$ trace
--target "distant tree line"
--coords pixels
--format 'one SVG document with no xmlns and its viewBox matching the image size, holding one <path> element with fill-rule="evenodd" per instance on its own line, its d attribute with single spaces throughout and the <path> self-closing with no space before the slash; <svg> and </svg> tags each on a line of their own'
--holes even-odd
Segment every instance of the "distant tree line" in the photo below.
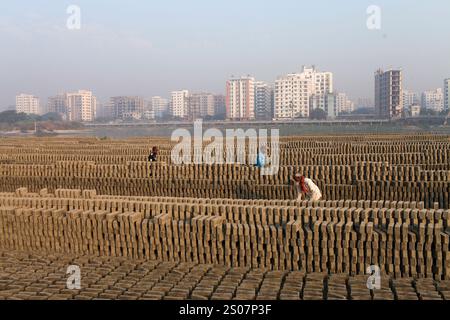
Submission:
<svg viewBox="0 0 450 320">
<path fill-rule="evenodd" d="M 420 110 L 420 115 L 423 116 L 444 116 L 448 114 L 449 112 L 448 110 L 444 110 L 440 111 L 441 112 L 432 109 L 422 108 Z"/>
<path fill-rule="evenodd" d="M 49 113 L 42 115 L 19 113 L 13 110 L 8 110 L 6 111 L 0 112 L 0 131 L 18 130 L 22 131 L 33 130 L 35 127 L 35 122 L 37 125 L 37 129 L 41 131 L 51 131 L 55 130 L 76 129 L 81 128 L 82 124 L 77 122 L 73 122 L 63 121 L 61 115 L 57 113 Z"/>
<path fill-rule="evenodd" d="M 37 121 L 63 121 L 63 120 L 60 114 L 56 113 L 49 113 L 42 115 L 19 113 L 13 110 L 8 110 L 6 111 L 0 112 L 0 123 L 12 123 L 32 121 L 32 122 Z"/>
</svg>

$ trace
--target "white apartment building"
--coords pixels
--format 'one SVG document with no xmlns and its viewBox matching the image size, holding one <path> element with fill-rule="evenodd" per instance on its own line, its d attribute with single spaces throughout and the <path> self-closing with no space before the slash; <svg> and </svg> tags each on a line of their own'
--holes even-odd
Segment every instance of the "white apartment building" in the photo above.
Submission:
<svg viewBox="0 0 450 320">
<path fill-rule="evenodd" d="M 173 117 L 186 118 L 188 115 L 188 108 L 189 100 L 188 102 L 189 95 L 189 91 L 187 90 L 182 90 L 178 91 L 172 91 L 171 94 L 171 105 L 170 112 Z"/>
<path fill-rule="evenodd" d="M 311 83 L 310 79 L 305 79 L 303 75 L 299 73 L 294 73 L 281 77 L 280 77 L 275 81 L 274 104 L 274 118 L 279 119 L 302 117 L 309 117 L 309 99 L 312 94 Z"/>
<path fill-rule="evenodd" d="M 445 110 L 449 110 L 450 108 L 450 78 L 448 78 L 444 80 L 444 108 Z"/>
<path fill-rule="evenodd" d="M 159 96 L 155 96 L 151 98 L 151 106 L 155 117 L 160 118 L 164 116 L 168 111 L 169 105 L 169 103 L 168 99 L 163 98 Z"/>
<path fill-rule="evenodd" d="M 423 92 L 422 95 L 422 108 L 428 109 L 432 110 L 436 112 L 441 112 L 444 108 L 444 94 L 442 89 L 440 88 L 435 89 L 437 90 L 432 90 Z"/>
<path fill-rule="evenodd" d="M 273 111 L 273 107 L 272 103 L 273 97 L 273 90 L 271 86 L 267 82 L 261 81 L 257 81 L 254 83 L 255 93 L 255 118 L 260 120 L 271 119 L 274 117 L 272 115 Z"/>
<path fill-rule="evenodd" d="M 226 115 L 228 119 L 254 119 L 255 115 L 255 90 L 254 86 L 255 80 L 253 77 L 242 77 L 228 80 L 226 84 Z"/>
<path fill-rule="evenodd" d="M 69 121 L 78 121 L 89 122 L 93 121 L 96 117 L 96 98 L 91 91 L 85 90 L 80 90 L 77 92 L 67 93 L 67 117 Z"/>
<path fill-rule="evenodd" d="M 16 112 L 18 113 L 35 114 L 41 114 L 39 99 L 39 98 L 33 95 L 25 94 L 21 94 L 16 96 Z"/>
<path fill-rule="evenodd" d="M 145 110 L 142 116 L 143 118 L 147 120 L 151 120 L 155 119 L 155 115 L 153 110 L 149 109 L 147 110 Z"/>
<path fill-rule="evenodd" d="M 324 94 L 312 95 L 309 100 L 310 100 L 310 111 L 317 109 L 322 109 L 326 114 L 328 119 L 336 118 L 338 115 L 338 111 L 337 107 L 336 100 L 337 95 L 333 93 L 327 93 L 329 94 Z"/>
<path fill-rule="evenodd" d="M 403 99 L 403 108 L 406 109 L 410 109 L 411 106 L 419 103 L 419 98 L 418 94 L 409 90 L 404 90 L 402 91 Z"/>
<path fill-rule="evenodd" d="M 336 108 L 337 114 L 345 113 L 349 113 L 353 112 L 355 108 L 354 104 L 345 93 L 337 93 L 335 97 Z"/>
<path fill-rule="evenodd" d="M 309 113 L 310 105 L 321 108 L 325 110 L 326 96 L 333 92 L 333 76 L 331 72 L 320 72 L 316 71 L 315 67 L 307 68 L 304 65 L 301 73 L 292 73 L 278 78 L 275 83 L 274 102 L 274 117 L 278 119 L 301 117 L 308 117 Z M 314 95 L 315 99 L 314 103 L 310 104 L 310 98 Z"/>
</svg>

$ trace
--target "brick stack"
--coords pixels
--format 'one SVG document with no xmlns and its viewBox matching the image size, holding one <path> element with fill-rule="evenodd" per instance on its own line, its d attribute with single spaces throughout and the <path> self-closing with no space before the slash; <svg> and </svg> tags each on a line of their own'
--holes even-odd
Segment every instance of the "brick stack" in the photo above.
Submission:
<svg viewBox="0 0 450 320">
<path fill-rule="evenodd" d="M 360 202 L 348 203 L 351 207 L 339 207 L 342 203 L 330 203 L 316 207 L 307 202 L 293 205 L 253 205 L 246 202 L 229 204 L 195 203 L 188 199 L 176 199 L 159 202 L 151 198 L 133 199 L 105 197 L 90 191 L 58 189 L 54 194 L 44 192 L 28 194 L 26 189 L 20 189 L 13 193 L 0 195 L 0 248 L 25 251 L 82 254 L 180 262 L 221 265 L 236 268 L 260 268 L 274 270 L 295 270 L 318 273 L 365 274 L 366 266 L 375 265 L 379 266 L 381 273 L 398 277 L 408 277 L 450 279 L 448 230 L 450 211 L 439 209 L 410 209 L 418 204 L 389 202 L 390 208 L 379 208 L 367 207 L 370 203 Z M 201 199 L 195 202 L 206 202 Z"/>
<path fill-rule="evenodd" d="M 139 196 L 146 195 L 162 196 L 249 199 L 296 199 L 295 190 L 287 184 L 293 172 L 299 172 L 313 179 L 321 189 L 325 200 L 339 200 L 343 199 L 423 202 L 426 208 L 449 208 L 450 198 L 450 145 L 447 135 L 372 135 L 364 141 L 358 136 L 324 137 L 283 137 L 280 141 L 280 167 L 277 175 L 261 176 L 259 170 L 250 164 L 192 164 L 172 165 L 171 154 L 174 143 L 166 139 L 135 139 L 111 141 L 101 141 L 89 138 L 81 139 L 4 139 L 0 148 L 0 191 L 13 191 L 21 187 L 28 187 L 33 193 L 45 188 L 52 192 L 61 188 L 95 189 L 100 194 Z M 160 149 L 160 163 L 147 163 L 146 158 L 152 145 L 158 145 Z M 245 157 L 249 156 L 250 150 L 245 147 Z"/>
<path fill-rule="evenodd" d="M 417 295 L 411 294 L 410 298 L 423 300 L 432 299 L 448 299 L 449 280 L 415 279 L 406 279 L 407 284 L 400 278 L 393 279 L 386 277 L 382 279 L 382 289 L 374 289 L 372 297 L 365 284 L 367 277 L 342 274 L 325 275 L 321 274 L 308 275 L 297 271 L 267 272 L 261 269 L 229 268 L 204 264 L 162 262 L 116 257 L 98 257 L 83 255 L 55 254 L 51 255 L 31 254 L 13 251 L 5 252 L 0 251 L 0 269 L 2 276 L 0 280 L 0 299 L 47 300 L 102 300 L 106 299 L 133 300 L 204 300 L 225 298 L 262 300 L 271 299 L 319 299 L 325 294 L 326 299 L 359 299 L 372 300 L 385 299 L 394 300 L 396 292 L 411 292 L 409 285 L 417 290 Z M 81 289 L 68 289 L 66 284 L 67 280 L 67 265 L 76 265 L 80 267 L 81 275 Z M 401 289 L 405 284 L 408 289 Z"/>
<path fill-rule="evenodd" d="M 370 135 L 366 137 L 355 136 L 319 137 L 284 137 L 280 139 L 280 167 L 277 174 L 263 177 L 253 165 L 231 164 L 198 164 L 176 165 L 171 162 L 171 153 L 174 143 L 162 138 L 99 141 L 91 138 L 5 139 L 0 146 L 0 251 L 44 255 L 55 264 L 51 270 L 33 272 L 30 285 L 0 279 L 0 297 L 55 299 L 302 299 L 354 300 L 417 299 L 423 300 L 449 299 L 450 263 L 450 139 L 444 135 Z M 295 202 L 295 189 L 287 183 L 294 172 L 299 172 L 313 179 L 322 190 L 323 200 Z M 70 291 L 64 290 L 59 268 L 75 262 L 83 267 L 86 290 Z M 381 288 L 368 289 L 366 267 L 377 265 L 381 273 Z M 160 146 L 160 162 L 147 163 L 146 158 L 152 145 Z M 21 260 L 41 268 L 41 260 L 25 257 Z M 0 260 L 7 267 L 12 260 L 4 254 Z M 254 158 L 247 149 L 245 155 Z"/>
</svg>

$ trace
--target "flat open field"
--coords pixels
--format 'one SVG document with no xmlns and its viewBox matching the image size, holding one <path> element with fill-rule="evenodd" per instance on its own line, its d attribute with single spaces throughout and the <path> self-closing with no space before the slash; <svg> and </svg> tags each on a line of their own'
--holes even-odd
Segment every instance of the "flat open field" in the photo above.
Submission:
<svg viewBox="0 0 450 320">
<path fill-rule="evenodd" d="M 371 135 L 289 136 L 280 138 L 280 169 L 273 175 L 261 175 L 259 169 L 250 164 L 173 164 L 170 156 L 175 144 L 164 138 L 137 138 L 106 140 L 91 138 L 0 138 L 0 298 L 39 299 L 92 299 L 96 298 L 119 299 L 449 299 L 450 282 L 450 136 L 443 134 L 369 134 Z M 296 190 L 288 182 L 296 171 L 310 178 L 321 188 L 323 198 L 319 202 L 296 201 Z M 65 268 L 71 264 L 79 265 L 82 273 L 82 288 L 76 291 L 65 288 Z M 366 284 L 370 265 L 376 267 L 381 273 L 381 287 L 369 289 Z M 147 163 L 148 154 L 154 144 L 160 148 L 158 163 Z"/>
</svg>

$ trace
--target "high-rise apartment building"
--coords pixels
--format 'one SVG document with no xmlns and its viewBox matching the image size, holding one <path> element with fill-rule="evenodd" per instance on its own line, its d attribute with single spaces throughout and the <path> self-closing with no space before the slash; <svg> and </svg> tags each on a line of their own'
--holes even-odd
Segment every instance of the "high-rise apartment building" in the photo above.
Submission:
<svg viewBox="0 0 450 320">
<path fill-rule="evenodd" d="M 308 117 L 311 104 L 318 108 L 325 109 L 326 95 L 333 93 L 333 76 L 331 72 L 318 72 L 314 67 L 308 68 L 304 66 L 301 73 L 292 73 L 278 78 L 275 83 L 274 102 L 274 117 L 278 119 L 302 117 Z M 310 98 L 314 95 L 314 102 L 310 102 Z"/>
<path fill-rule="evenodd" d="M 336 93 L 335 98 L 336 108 L 337 114 L 348 113 L 352 113 L 355 109 L 354 103 L 353 103 L 345 93 Z"/>
<path fill-rule="evenodd" d="M 114 106 L 110 103 L 112 102 L 104 103 L 99 103 L 97 100 L 96 113 L 96 118 L 99 119 L 97 118 L 112 120 L 115 118 L 114 113 Z"/>
<path fill-rule="evenodd" d="M 422 108 L 432 110 L 436 112 L 441 112 L 444 108 L 444 93 L 442 89 L 440 88 L 436 88 L 438 89 L 428 91 L 424 91 L 422 94 L 421 101 Z"/>
<path fill-rule="evenodd" d="M 375 92 L 374 96 L 375 100 L 375 113 L 381 118 L 390 118 L 401 117 L 403 109 L 402 94 L 402 70 L 392 70 L 384 71 L 380 69 L 375 72 Z"/>
<path fill-rule="evenodd" d="M 96 98 L 93 96 L 91 91 L 83 90 L 79 90 L 78 92 L 68 93 L 62 93 L 48 98 L 47 108 L 47 112 L 54 112 L 60 114 L 65 120 L 74 121 L 92 121 L 96 118 L 97 114 L 97 107 L 98 109 Z"/>
<path fill-rule="evenodd" d="M 144 100 L 144 112 L 143 110 L 142 118 L 146 119 L 147 120 L 154 120 L 155 118 L 155 113 L 153 109 L 152 102 L 151 100 L 145 99 Z"/>
<path fill-rule="evenodd" d="M 450 110 L 450 78 L 448 78 L 444 80 L 444 109 L 448 111 Z"/>
<path fill-rule="evenodd" d="M 25 94 L 21 94 L 16 96 L 16 112 L 18 113 L 35 114 L 41 114 L 40 106 L 39 102 L 39 98 L 33 95 Z"/>
<path fill-rule="evenodd" d="M 181 90 L 179 91 L 172 91 L 171 94 L 170 112 L 171 116 L 181 118 L 186 118 L 188 117 L 189 101 L 189 91 L 187 90 Z"/>
<path fill-rule="evenodd" d="M 337 104 L 337 94 L 333 93 L 328 93 L 326 94 L 319 94 L 310 96 L 310 111 L 317 109 L 320 109 L 324 111 L 329 119 L 332 119 L 337 117 L 339 113 L 338 111 Z"/>
<path fill-rule="evenodd" d="M 89 122 L 93 121 L 96 117 L 96 98 L 91 91 L 85 90 L 80 90 L 77 92 L 67 93 L 67 119 L 70 121 L 78 121 Z"/>
<path fill-rule="evenodd" d="M 254 83 L 255 93 L 255 118 L 259 120 L 268 120 L 273 118 L 273 107 L 272 103 L 273 97 L 273 90 L 271 86 L 267 83 L 263 81 L 257 81 Z"/>
<path fill-rule="evenodd" d="M 374 104 L 372 99 L 370 98 L 358 98 L 356 107 L 359 108 L 374 108 Z"/>
<path fill-rule="evenodd" d="M 155 118 L 161 118 L 168 113 L 169 109 L 169 103 L 168 99 L 163 98 L 159 96 L 155 96 L 151 98 L 151 103 L 152 109 L 154 113 Z"/>
<path fill-rule="evenodd" d="M 153 110 L 154 109 L 146 109 L 143 113 L 142 118 L 146 119 L 147 120 L 154 120 L 155 118 L 155 114 Z"/>
<path fill-rule="evenodd" d="M 48 112 L 58 113 L 59 114 L 65 118 L 67 117 L 67 94 L 63 93 L 64 94 L 59 94 L 48 98 L 47 111 Z"/>
<path fill-rule="evenodd" d="M 292 73 L 278 78 L 275 83 L 274 104 L 274 117 L 278 119 L 288 118 L 305 117 L 309 117 L 309 99 L 312 94 L 311 81 L 299 73 Z"/>
<path fill-rule="evenodd" d="M 255 90 L 254 86 L 255 80 L 253 77 L 242 77 L 228 80 L 226 84 L 226 115 L 228 119 L 254 119 L 255 115 Z"/>
<path fill-rule="evenodd" d="M 210 93 L 193 93 L 188 98 L 189 119 L 194 120 L 199 118 L 210 117 L 214 116 L 215 112 L 215 104 L 214 95 Z"/>
<path fill-rule="evenodd" d="M 410 109 L 411 106 L 419 103 L 419 98 L 418 94 L 409 90 L 404 90 L 402 91 L 403 99 L 403 109 Z"/>
<path fill-rule="evenodd" d="M 226 98 L 224 95 L 220 94 L 216 94 L 215 96 L 214 94 L 214 114 L 215 118 L 221 119 L 225 119 L 226 117 Z"/>
<path fill-rule="evenodd" d="M 119 96 L 110 98 L 110 102 L 114 111 L 114 118 L 123 120 L 128 119 L 141 119 L 143 115 L 144 111 L 145 103 L 143 98 L 136 96 Z"/>
</svg>

